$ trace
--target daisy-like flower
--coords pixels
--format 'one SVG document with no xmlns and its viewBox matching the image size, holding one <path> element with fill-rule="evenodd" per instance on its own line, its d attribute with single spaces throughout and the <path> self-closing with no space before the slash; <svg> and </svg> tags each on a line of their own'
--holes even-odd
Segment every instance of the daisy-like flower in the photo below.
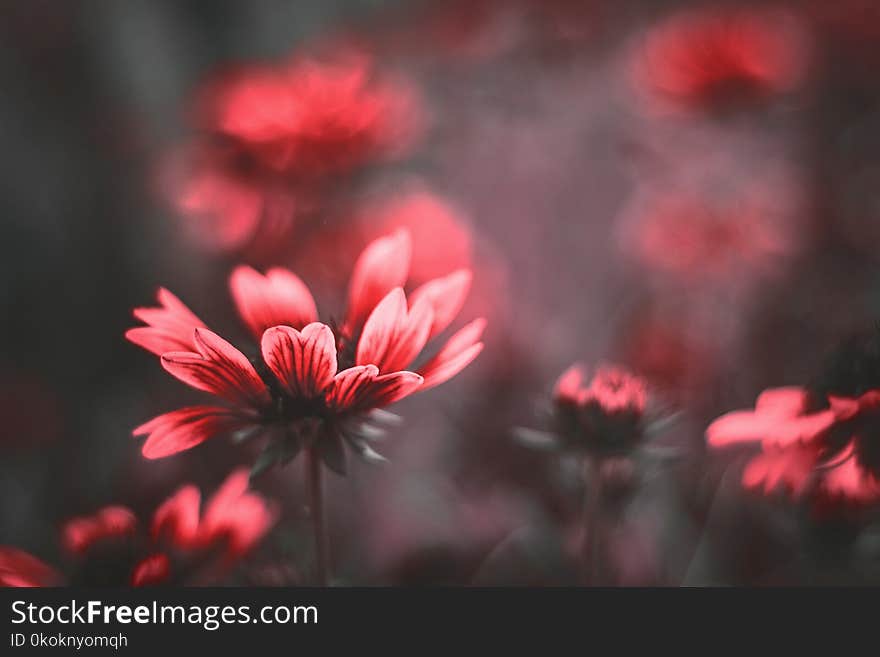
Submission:
<svg viewBox="0 0 880 657">
<path fill-rule="evenodd" d="M 303 446 L 320 455 L 325 464 L 339 472 L 345 472 L 345 444 L 367 459 L 381 458 L 367 444 L 378 428 L 369 421 L 387 416 L 373 413 L 419 390 L 426 390 L 448 380 L 469 364 L 482 349 L 483 319 L 474 320 L 453 334 L 432 358 L 413 368 L 428 341 L 447 329 L 461 309 L 470 286 L 471 271 L 463 269 L 425 283 L 407 295 L 403 289 L 410 267 L 410 238 L 403 229 L 371 243 L 358 259 L 349 286 L 347 311 L 342 322 L 320 323 L 314 300 L 305 284 L 293 273 L 279 267 L 262 274 L 249 267 L 237 267 L 230 277 L 230 289 L 240 318 L 260 347 L 251 359 L 207 327 L 169 291 L 159 290 L 160 307 L 136 309 L 134 315 L 148 326 L 128 330 L 127 339 L 160 356 L 163 368 L 182 382 L 215 396 L 219 403 L 182 408 L 159 416 L 134 430 L 134 435 L 148 435 L 142 451 L 147 458 L 158 458 L 184 451 L 220 434 L 265 435 L 269 439 L 254 468 L 258 470 L 293 459 Z"/>
<path fill-rule="evenodd" d="M 794 16 L 782 11 L 738 10 L 703 10 L 675 15 L 649 32 L 638 52 L 633 70 L 637 85 L 657 105 L 694 110 L 722 110 L 738 105 L 760 101 L 791 90 L 803 79 L 806 68 L 807 51 L 804 31 Z"/>
<path fill-rule="evenodd" d="M 786 387 L 766 390 L 759 396 L 754 409 L 734 411 L 721 416 L 708 427 L 706 434 L 708 442 L 713 448 L 745 443 L 761 449 L 746 465 L 742 480 L 744 487 L 769 493 L 781 488 L 795 498 L 810 498 L 818 505 L 834 502 L 865 504 L 880 501 L 880 390 L 871 390 L 857 397 L 828 396 L 827 403 L 810 391 L 799 387 Z"/>
<path fill-rule="evenodd" d="M 195 485 L 185 485 L 155 510 L 146 536 L 135 514 L 128 508 L 116 505 L 104 507 L 91 515 L 73 518 L 64 524 L 61 531 L 62 546 L 82 564 L 87 562 L 92 552 L 102 545 L 102 579 L 110 569 L 104 559 L 123 543 L 132 549 L 122 551 L 123 567 L 132 586 L 156 585 L 170 581 L 219 582 L 230 569 L 255 547 L 275 524 L 277 517 L 276 506 L 258 494 L 248 491 L 248 470 L 240 469 L 232 473 L 208 501 L 200 514 L 201 493 Z M 52 568 L 34 557 L 14 548 L 0 547 L 0 586 L 47 586 L 61 584 L 65 579 Z M 131 555 L 141 555 L 132 566 Z M 84 579 L 81 573 L 73 577 L 74 581 Z"/>
</svg>

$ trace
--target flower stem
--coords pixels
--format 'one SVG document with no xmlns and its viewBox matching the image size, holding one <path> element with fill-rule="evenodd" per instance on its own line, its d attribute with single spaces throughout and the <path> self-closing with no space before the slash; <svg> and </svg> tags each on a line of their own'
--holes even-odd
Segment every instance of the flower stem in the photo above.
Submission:
<svg viewBox="0 0 880 657">
<path fill-rule="evenodd" d="M 582 520 L 582 532 L 580 552 L 580 567 L 583 584 L 587 586 L 602 586 L 602 558 L 602 488 L 600 474 L 600 464 L 589 457 L 584 462 L 583 468 L 585 495 L 583 503 Z"/>
<path fill-rule="evenodd" d="M 306 450 L 307 480 L 310 512 L 314 539 L 315 561 L 315 578 L 317 586 L 329 586 L 329 545 L 326 530 L 323 495 L 321 459 L 315 448 L 311 447 Z"/>
</svg>

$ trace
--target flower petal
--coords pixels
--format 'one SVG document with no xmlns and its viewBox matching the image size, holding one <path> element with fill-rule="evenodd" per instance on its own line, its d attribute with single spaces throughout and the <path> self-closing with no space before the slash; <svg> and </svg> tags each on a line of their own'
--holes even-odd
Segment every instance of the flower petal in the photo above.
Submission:
<svg viewBox="0 0 880 657">
<path fill-rule="evenodd" d="M 380 376 L 378 368 L 373 365 L 353 366 L 337 374 L 327 399 L 328 405 L 338 411 L 359 412 L 388 405 L 414 392 L 423 383 L 423 377 L 412 372 L 396 372 Z"/>
<path fill-rule="evenodd" d="M 418 371 L 426 379 L 420 390 L 426 390 L 442 383 L 456 375 L 472 362 L 483 349 L 483 344 L 480 340 L 486 325 L 486 319 L 480 318 L 469 323 L 452 335 L 438 353 Z"/>
<path fill-rule="evenodd" d="M 191 547 L 195 542 L 199 526 L 200 492 L 196 486 L 190 484 L 182 487 L 158 507 L 154 513 L 151 528 L 151 534 L 154 542 L 166 535 L 177 546 L 183 548 Z"/>
<path fill-rule="evenodd" d="M 157 459 L 189 449 L 214 436 L 241 428 L 248 425 L 249 421 L 222 407 L 194 406 L 180 409 L 161 415 L 133 430 L 133 436 L 149 435 L 142 448 L 143 455 L 149 459 Z"/>
<path fill-rule="evenodd" d="M 390 235 L 377 239 L 367 246 L 356 262 L 349 286 L 346 326 L 350 333 L 356 334 L 375 306 L 393 289 L 404 285 L 409 274 L 411 254 L 411 239 L 407 229 L 399 229 Z"/>
<path fill-rule="evenodd" d="M 266 329 L 279 325 L 290 326 L 297 329 L 317 320 L 318 315 L 314 300 L 307 286 L 293 272 L 280 268 L 270 269 L 265 276 L 248 266 L 239 266 L 233 272 L 229 281 L 231 292 L 239 314 L 255 338 L 259 340 Z"/>
<path fill-rule="evenodd" d="M 32 555 L 22 550 L 7 546 L 0 545 L 0 586 L 13 587 L 42 587 L 58 585 L 63 578 L 51 567 Z"/>
<path fill-rule="evenodd" d="M 134 316 L 149 326 L 130 329 L 126 334 L 126 339 L 159 356 L 168 351 L 188 351 L 194 349 L 193 334 L 195 328 L 205 328 L 206 326 L 198 317 L 173 294 L 164 288 L 159 288 L 157 295 L 160 308 L 136 308 L 133 312 Z"/>
<path fill-rule="evenodd" d="M 424 297 L 408 312 L 406 297 L 401 288 L 395 288 L 379 303 L 367 319 L 358 343 L 356 358 L 356 365 L 375 364 L 381 371 L 388 372 L 401 370 L 405 368 L 415 359 L 426 343 L 433 321 L 433 309 L 429 299 Z"/>
<path fill-rule="evenodd" d="M 822 480 L 822 490 L 831 497 L 841 498 L 847 501 L 861 503 L 872 502 L 880 498 L 880 481 L 876 478 L 866 469 L 859 464 L 855 457 L 850 457 L 838 465 L 825 471 Z"/>
<path fill-rule="evenodd" d="M 806 411 L 808 400 L 808 391 L 799 387 L 791 386 L 770 389 L 763 391 L 756 400 L 755 411 L 764 414 L 779 417 L 795 417 L 802 414 Z"/>
<path fill-rule="evenodd" d="M 161 360 L 163 367 L 175 377 L 193 387 L 216 395 L 237 406 L 244 408 L 258 409 L 268 405 L 271 401 L 265 385 L 248 359 L 231 344 L 207 329 L 194 329 L 194 341 L 199 353 L 185 352 L 169 352 L 162 355 Z"/>
<path fill-rule="evenodd" d="M 575 405 L 579 402 L 584 384 L 585 375 L 583 366 L 578 363 L 569 367 L 558 379 L 554 387 L 553 396 L 556 401 Z"/>
<path fill-rule="evenodd" d="M 157 553 L 145 558 L 137 564 L 133 570 L 131 578 L 131 585 L 135 587 L 147 586 L 160 584 L 169 579 L 171 572 L 171 565 L 168 556 L 162 553 Z"/>
<path fill-rule="evenodd" d="M 796 445 L 785 449 L 769 449 L 754 457 L 747 465 L 743 473 L 742 483 L 747 488 L 762 488 L 765 493 L 769 493 L 781 485 L 793 496 L 798 497 L 804 493 L 809 484 L 813 470 L 817 461 L 817 450 L 809 446 Z"/>
<path fill-rule="evenodd" d="M 76 554 L 84 554 L 95 544 L 105 539 L 118 538 L 131 535 L 137 530 L 137 519 L 131 510 L 122 506 L 108 506 L 89 516 L 74 518 L 66 522 L 62 529 L 62 542 L 67 550 Z"/>
<path fill-rule="evenodd" d="M 262 337 L 261 346 L 264 361 L 278 379 L 287 392 L 293 396 L 311 399 L 320 395 L 332 382 L 337 370 L 337 359 L 335 339 L 332 329 L 324 324 L 316 322 L 305 327 L 301 332 L 286 326 L 278 326 L 267 329 Z"/>
<path fill-rule="evenodd" d="M 720 417 L 711 423 L 706 432 L 708 443 L 715 447 L 747 442 L 763 441 L 765 445 L 774 445 L 781 446 L 812 441 L 818 437 L 832 425 L 836 417 L 834 410 L 826 410 L 804 415 L 797 415 L 804 407 L 798 395 L 784 389 L 766 390 L 759 398 L 755 411 L 743 410 L 730 412 Z"/>
<path fill-rule="evenodd" d="M 231 474 L 208 502 L 199 530 L 199 543 L 207 546 L 223 540 L 227 540 L 227 552 L 229 557 L 240 557 L 251 549 L 271 528 L 277 520 L 277 510 L 260 495 L 248 491 L 249 474 L 247 469 L 238 469 Z"/>
<path fill-rule="evenodd" d="M 425 298 L 429 300 L 433 309 L 433 322 L 428 338 L 428 340 L 440 333 L 449 326 L 461 310 L 470 288 L 472 280 L 472 272 L 467 269 L 460 269 L 446 276 L 429 281 L 418 288 L 410 294 L 410 305 L 415 307 L 421 299 Z"/>
</svg>

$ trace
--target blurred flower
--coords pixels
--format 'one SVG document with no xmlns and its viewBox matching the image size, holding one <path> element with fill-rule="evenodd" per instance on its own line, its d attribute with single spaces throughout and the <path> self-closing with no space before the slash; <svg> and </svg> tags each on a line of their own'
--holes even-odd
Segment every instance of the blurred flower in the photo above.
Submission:
<svg viewBox="0 0 880 657">
<path fill-rule="evenodd" d="M 634 67 L 634 78 L 639 88 L 647 92 L 655 107 L 673 107 L 691 110 L 723 110 L 767 99 L 794 89 L 803 78 L 806 70 L 807 48 L 804 30 L 795 15 L 779 10 L 730 10 L 708 9 L 676 14 L 654 28 L 647 34 L 636 55 Z"/>
<path fill-rule="evenodd" d="M 240 317 L 260 346 L 260 356 L 252 361 L 232 345 L 214 333 L 164 289 L 159 292 L 163 308 L 135 310 L 135 315 L 149 325 L 128 331 L 127 338 L 161 357 L 163 368 L 186 384 L 219 397 L 225 406 L 193 406 L 166 413 L 135 429 L 135 435 L 149 435 L 142 451 L 147 458 L 158 458 L 180 452 L 222 433 L 238 432 L 243 437 L 267 433 L 268 441 L 254 471 L 292 460 L 303 446 L 314 447 L 328 466 L 339 472 L 345 472 L 345 444 L 367 459 L 381 458 L 366 444 L 378 429 L 368 423 L 377 410 L 411 394 L 438 385 L 464 369 L 482 349 L 483 319 L 473 321 L 452 335 L 442 348 L 415 371 L 407 370 L 418 357 L 429 340 L 444 331 L 453 321 L 463 304 L 471 283 L 471 271 L 463 269 L 420 285 L 407 297 L 403 290 L 410 268 L 411 244 L 408 232 L 401 230 L 372 242 L 359 257 L 350 280 L 347 312 L 341 325 L 319 323 L 315 302 L 305 284 L 294 274 L 278 267 L 263 274 L 241 265 L 230 276 L 230 288 Z M 176 340 L 182 346 L 164 350 Z"/>
<path fill-rule="evenodd" d="M 553 406 L 550 412 L 552 429 L 547 432 L 521 428 L 517 434 L 521 441 L 533 447 L 570 449 L 601 461 L 607 458 L 629 456 L 641 444 L 649 423 L 647 386 L 643 379 L 618 366 L 604 365 L 597 368 L 592 378 L 587 383 L 584 368 L 579 364 L 574 364 L 558 378 L 553 391 Z"/>
<path fill-rule="evenodd" d="M 409 277 L 414 282 L 423 282 L 443 275 L 455 269 L 471 267 L 473 246 L 471 233 L 466 220 L 460 211 L 445 199 L 417 185 L 413 185 L 408 190 L 389 199 L 384 199 L 363 211 L 362 223 L 383 234 L 405 229 L 411 237 L 412 255 Z"/>
<path fill-rule="evenodd" d="M 780 487 L 796 498 L 810 496 L 820 505 L 836 501 L 854 504 L 880 501 L 880 445 L 877 430 L 880 425 L 880 390 L 873 390 L 855 398 L 829 396 L 827 409 L 806 389 L 793 387 L 766 390 L 759 396 L 754 410 L 733 411 L 715 420 L 706 431 L 708 443 L 716 448 L 743 443 L 760 445 L 761 452 L 750 460 L 743 474 L 743 485 L 748 488 L 760 488 L 767 494 Z"/>
<path fill-rule="evenodd" d="M 259 495 L 248 491 L 248 469 L 238 469 L 231 474 L 209 500 L 200 516 L 200 491 L 192 484 L 184 486 L 157 508 L 153 516 L 150 532 L 153 543 L 158 546 L 166 543 L 169 549 L 185 555 L 221 548 L 224 567 L 233 564 L 251 551 L 274 525 L 277 519 L 275 506 Z M 163 552 L 157 552 L 139 562 L 132 575 L 134 585 L 160 582 L 170 576 L 170 558 Z"/>
<path fill-rule="evenodd" d="M 226 251 L 246 250 L 257 252 L 268 251 L 293 230 L 298 220 L 310 211 L 314 202 L 310 190 L 268 176 L 242 156 L 234 145 L 205 144 L 196 142 L 175 151 L 165 160 L 160 181 L 161 192 L 186 221 L 182 225 L 188 237 L 209 250 Z"/>
<path fill-rule="evenodd" d="M 412 141 L 418 120 L 417 104 L 410 87 L 377 74 L 372 59 L 363 53 L 348 52 L 326 61 L 297 57 L 282 67 L 253 67 L 229 76 L 212 85 L 206 90 L 199 118 L 201 125 L 206 131 L 229 139 L 267 170 L 287 175 L 308 177 L 340 173 L 398 152 Z"/>
<path fill-rule="evenodd" d="M 83 554 L 96 543 L 105 539 L 115 539 L 134 534 L 137 528 L 137 520 L 133 512 L 127 508 L 120 506 L 107 506 L 91 516 L 74 518 L 68 521 L 62 529 L 62 542 L 67 550 L 73 553 Z"/>
<path fill-rule="evenodd" d="M 624 215 L 620 231 L 622 246 L 650 268 L 676 276 L 686 282 L 727 281 L 737 282 L 747 280 L 772 268 L 794 248 L 794 237 L 789 229 L 781 195 L 774 196 L 760 185 L 722 195 L 717 189 L 689 189 L 657 191 L 645 190 L 631 203 Z"/>
<path fill-rule="evenodd" d="M 367 165 L 376 164 L 405 153 L 414 142 L 422 122 L 419 102 L 408 84 L 377 72 L 372 56 L 346 49 L 324 59 L 297 56 L 281 66 L 250 66 L 219 77 L 200 90 L 193 118 L 200 133 L 194 143 L 176 151 L 163 164 L 161 187 L 187 221 L 187 232 L 202 245 L 219 250 L 271 249 L 322 202 L 322 198 L 348 180 L 346 176 Z"/>
<path fill-rule="evenodd" d="M 62 580 L 55 570 L 35 557 L 19 549 L 6 546 L 0 546 L 0 586 L 9 587 L 41 587 L 57 585 Z"/>
<path fill-rule="evenodd" d="M 569 445 L 577 448 L 604 454 L 626 454 L 642 437 L 641 423 L 645 411 L 647 399 L 646 385 L 643 380 L 617 366 L 600 366 L 586 386 L 583 366 L 574 365 L 561 375 L 554 388 L 554 412 L 559 436 Z"/>
<path fill-rule="evenodd" d="M 258 494 L 248 491 L 248 470 L 238 469 L 230 475 L 208 502 L 203 513 L 199 516 L 200 492 L 193 484 L 184 486 L 157 508 L 153 515 L 149 536 L 145 541 L 139 533 L 138 521 L 133 511 L 121 506 L 108 506 L 91 515 L 71 519 L 62 527 L 61 536 L 64 547 L 83 561 L 100 542 L 112 548 L 113 542 L 128 538 L 135 546 L 135 553 L 148 551 L 150 555 L 139 560 L 131 569 L 130 583 L 134 586 L 155 585 L 176 578 L 194 578 L 199 583 L 221 581 L 227 570 L 255 547 L 275 524 L 277 517 L 275 506 Z M 17 549 L 0 547 L 0 584 L 8 586 L 47 586 L 63 582 L 61 577 L 52 569 L 35 558 Z M 219 568 L 212 562 L 212 556 L 219 550 L 221 557 Z"/>
</svg>

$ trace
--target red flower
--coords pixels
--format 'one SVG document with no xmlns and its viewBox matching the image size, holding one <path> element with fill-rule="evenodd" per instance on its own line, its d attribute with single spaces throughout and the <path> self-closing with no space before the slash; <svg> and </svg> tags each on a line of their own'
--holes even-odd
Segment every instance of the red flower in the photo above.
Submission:
<svg viewBox="0 0 880 657">
<path fill-rule="evenodd" d="M 836 501 L 864 503 L 880 500 L 880 466 L 877 456 L 877 424 L 880 413 L 880 390 L 871 391 L 857 398 L 829 397 L 830 407 L 812 410 L 816 403 L 807 390 L 795 387 L 769 389 L 759 396 L 754 410 L 733 411 L 715 420 L 707 429 L 707 439 L 710 445 L 717 447 L 743 443 L 760 445 L 761 452 L 750 460 L 743 474 L 743 485 L 748 488 L 760 488 L 767 494 L 780 487 L 798 498 L 810 494 L 818 502 Z"/>
<path fill-rule="evenodd" d="M 587 386 L 584 385 L 584 374 L 582 365 L 575 364 L 561 375 L 554 388 L 554 398 L 561 404 L 581 406 L 595 405 L 608 414 L 621 413 L 625 412 L 639 414 L 644 412 L 647 400 L 646 386 L 643 380 L 616 366 L 600 366 Z"/>
<path fill-rule="evenodd" d="M 207 249 L 218 251 L 247 250 L 267 253 L 294 228 L 299 217 L 307 212 L 311 206 L 310 195 L 302 188 L 293 189 L 287 182 L 273 179 L 251 166 L 244 166 L 236 149 L 209 144 L 198 143 L 180 149 L 165 160 L 160 181 L 161 192 L 186 220 L 183 226 L 188 237 Z"/>
<path fill-rule="evenodd" d="M 416 101 L 408 87 L 377 75 L 371 58 L 365 55 L 350 53 L 325 61 L 298 57 L 281 67 L 253 67 L 212 85 L 206 94 L 206 102 L 201 116 L 204 128 L 231 140 L 256 163 L 272 172 L 305 177 L 343 172 L 398 151 L 412 139 L 417 119 Z"/>
<path fill-rule="evenodd" d="M 158 542 L 165 537 L 177 548 L 186 550 L 207 549 L 222 544 L 227 560 L 238 559 L 250 551 L 272 527 L 277 519 L 277 510 L 259 495 L 248 491 L 248 470 L 238 469 L 230 475 L 207 503 L 200 518 L 199 510 L 201 497 L 198 488 L 192 485 L 184 486 L 158 508 L 154 514 L 151 529 L 153 540 Z"/>
<path fill-rule="evenodd" d="M 6 546 L 0 546 L 0 586 L 11 587 L 38 587 L 53 586 L 61 583 L 61 578 L 55 570 L 35 557 L 19 549 Z"/>
<path fill-rule="evenodd" d="M 452 335 L 436 355 L 415 371 L 409 371 L 428 341 L 450 326 L 464 303 L 471 282 L 470 270 L 460 270 L 425 283 L 408 295 L 402 289 L 409 275 L 411 247 L 406 230 L 373 241 L 358 258 L 349 286 L 348 307 L 344 321 L 334 329 L 317 321 L 316 306 L 308 289 L 293 273 L 276 268 L 263 275 L 248 267 L 237 267 L 229 281 L 239 315 L 261 348 L 253 363 L 243 353 L 211 331 L 186 308 L 173 305 L 147 314 L 141 309 L 135 314 L 150 325 L 128 332 L 129 339 L 155 353 L 169 334 L 187 349 L 161 352 L 161 363 L 166 370 L 184 383 L 218 397 L 224 405 L 188 407 L 162 415 L 136 429 L 134 435 L 149 435 L 142 452 L 149 458 L 157 458 L 188 449 L 218 434 L 244 430 L 271 435 L 265 456 L 269 464 L 292 459 L 305 441 L 317 440 L 327 462 L 338 466 L 343 437 L 354 450 L 368 456 L 376 456 L 358 435 L 364 414 L 446 381 L 470 363 L 482 349 L 483 320 L 475 320 Z"/>
<path fill-rule="evenodd" d="M 594 453 L 602 457 L 627 454 L 641 442 L 644 431 L 643 425 L 647 406 L 647 390 L 645 382 L 640 378 L 617 366 L 602 366 L 597 369 L 592 379 L 586 384 L 583 367 L 577 363 L 565 371 L 556 382 L 553 393 L 555 432 L 554 442 L 575 449 Z"/>
<path fill-rule="evenodd" d="M 148 540 L 133 543 L 137 548 L 150 554 L 136 563 L 131 572 L 130 582 L 134 586 L 155 585 L 167 581 L 174 575 L 174 562 L 204 565 L 215 551 L 220 551 L 222 569 L 228 568 L 253 549 L 275 524 L 277 517 L 276 506 L 254 492 L 248 492 L 248 470 L 239 468 L 229 476 L 210 500 L 200 518 L 200 491 L 193 485 L 185 485 L 155 510 Z M 133 512 L 122 506 L 108 506 L 91 515 L 72 519 L 63 526 L 61 535 L 64 547 L 84 560 L 91 548 L 99 542 L 138 537 L 138 520 Z M 50 586 L 61 582 L 62 578 L 51 568 L 34 557 L 17 549 L 0 546 L 0 586 Z M 214 578 L 223 571 L 214 570 Z"/>
<path fill-rule="evenodd" d="M 345 52 L 323 59 L 299 56 L 282 65 L 247 67 L 212 82 L 201 91 L 194 116 L 199 134 L 191 143 L 176 149 L 161 163 L 160 182 L 162 193 L 187 220 L 185 226 L 190 236 L 207 248 L 223 250 L 248 250 L 250 254 L 271 255 L 303 218 L 312 216 L 328 196 L 357 169 L 404 153 L 414 140 L 421 123 L 419 105 L 410 86 L 377 72 L 372 58 L 362 53 Z"/>
<path fill-rule="evenodd" d="M 792 89 L 803 79 L 806 63 L 806 46 L 803 30 L 793 16 L 781 11 L 712 11 L 691 12 L 675 15 L 648 33 L 633 70 L 637 84 L 660 103 L 688 109 L 723 109 L 745 102 L 760 101 Z"/>
<path fill-rule="evenodd" d="M 135 515 L 130 509 L 120 506 L 107 506 L 91 516 L 74 518 L 68 521 L 62 529 L 62 541 L 66 549 L 74 553 L 83 554 L 99 541 L 133 535 L 137 528 L 137 521 Z"/>
</svg>

